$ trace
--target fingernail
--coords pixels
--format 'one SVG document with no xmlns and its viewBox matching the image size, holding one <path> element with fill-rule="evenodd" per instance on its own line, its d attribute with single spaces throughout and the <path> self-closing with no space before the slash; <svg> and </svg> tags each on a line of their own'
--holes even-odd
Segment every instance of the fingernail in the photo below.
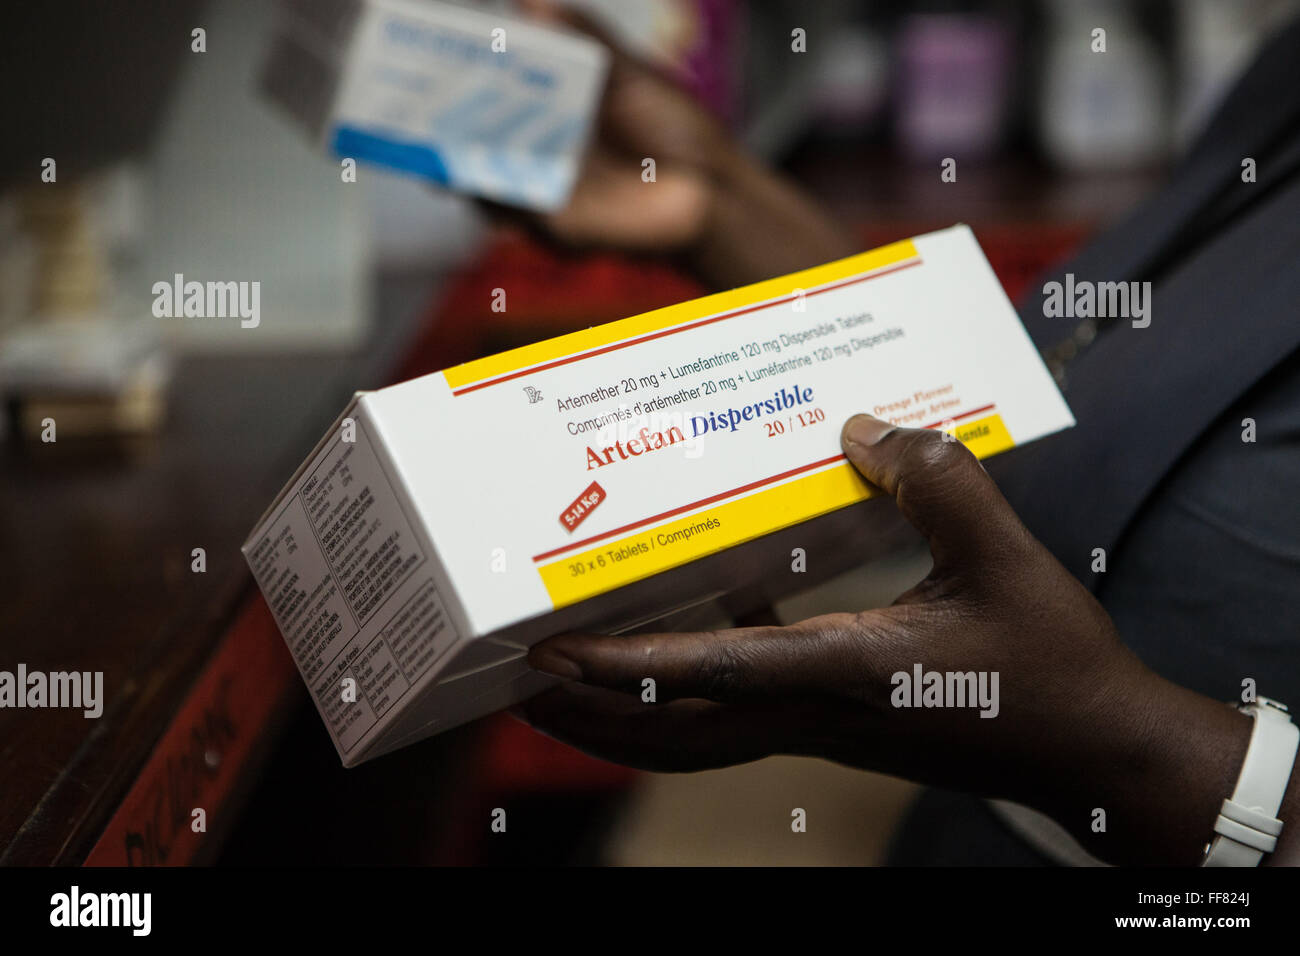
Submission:
<svg viewBox="0 0 1300 956">
<path fill-rule="evenodd" d="M 581 680 L 583 675 L 581 669 L 577 663 L 549 648 L 542 647 L 533 649 L 528 656 L 528 663 L 536 670 L 567 680 Z"/>
<path fill-rule="evenodd" d="M 846 422 L 842 432 L 842 441 L 843 445 L 854 444 L 866 447 L 876 443 L 895 427 L 890 423 L 866 414 L 859 414 L 853 416 Z"/>
</svg>

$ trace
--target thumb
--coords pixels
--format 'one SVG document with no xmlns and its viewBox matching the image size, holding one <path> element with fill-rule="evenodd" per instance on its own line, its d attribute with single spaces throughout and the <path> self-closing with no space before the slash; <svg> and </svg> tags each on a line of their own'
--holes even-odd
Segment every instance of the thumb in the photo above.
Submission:
<svg viewBox="0 0 1300 956">
<path fill-rule="evenodd" d="M 846 457 L 868 481 L 894 498 L 903 516 L 927 538 L 937 567 L 960 563 L 981 563 L 1033 539 L 974 455 L 961 443 L 936 430 L 899 427 L 862 413 L 847 420 L 840 438 Z"/>
</svg>

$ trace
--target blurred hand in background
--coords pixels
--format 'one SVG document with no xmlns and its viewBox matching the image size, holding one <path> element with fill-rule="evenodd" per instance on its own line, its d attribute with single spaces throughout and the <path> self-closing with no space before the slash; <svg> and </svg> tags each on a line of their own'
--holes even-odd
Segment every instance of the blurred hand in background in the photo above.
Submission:
<svg viewBox="0 0 1300 956">
<path fill-rule="evenodd" d="M 593 139 L 569 203 L 559 212 L 527 219 L 528 224 L 550 240 L 568 247 L 607 249 L 674 256 L 710 289 L 730 288 L 815 265 L 861 251 L 851 236 L 808 196 L 750 156 L 724 126 L 664 71 L 626 51 L 602 26 L 583 13 L 560 8 L 548 0 L 525 0 L 520 6 L 540 21 L 578 30 L 606 46 L 611 53 L 611 68 Z M 647 159 L 654 160 L 654 181 L 643 178 Z"/>
</svg>

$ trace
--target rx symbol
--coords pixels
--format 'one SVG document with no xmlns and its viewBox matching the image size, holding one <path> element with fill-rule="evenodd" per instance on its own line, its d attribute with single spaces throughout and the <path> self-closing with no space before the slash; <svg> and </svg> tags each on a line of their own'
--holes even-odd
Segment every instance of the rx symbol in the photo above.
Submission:
<svg viewBox="0 0 1300 956">
<path fill-rule="evenodd" d="M 541 392 L 533 386 L 524 386 L 524 390 L 530 404 L 534 404 L 540 402 L 543 397 Z"/>
</svg>

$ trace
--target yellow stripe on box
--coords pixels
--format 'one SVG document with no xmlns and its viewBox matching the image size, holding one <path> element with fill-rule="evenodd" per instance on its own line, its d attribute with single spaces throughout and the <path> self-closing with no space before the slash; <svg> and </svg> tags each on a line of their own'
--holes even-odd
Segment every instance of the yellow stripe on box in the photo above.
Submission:
<svg viewBox="0 0 1300 956">
<path fill-rule="evenodd" d="M 1014 447 L 1014 443 L 1000 415 L 995 413 L 969 422 L 958 422 L 943 430 L 953 435 L 961 441 L 980 459 L 986 458 Z"/>
<path fill-rule="evenodd" d="M 875 494 L 849 462 L 768 488 L 555 560 L 537 569 L 556 610 L 722 550 L 856 503 Z M 1015 446 L 1000 416 L 996 413 L 971 422 L 956 424 L 949 429 L 980 459 L 990 456 Z"/>
<path fill-rule="evenodd" d="M 511 373 L 701 319 L 745 308 L 764 301 L 789 297 L 797 290 L 812 291 L 819 287 L 918 257 L 912 240 L 904 240 L 866 252 L 791 274 L 681 303 L 518 348 L 453 367 L 442 372 L 452 390 Z"/>
</svg>

